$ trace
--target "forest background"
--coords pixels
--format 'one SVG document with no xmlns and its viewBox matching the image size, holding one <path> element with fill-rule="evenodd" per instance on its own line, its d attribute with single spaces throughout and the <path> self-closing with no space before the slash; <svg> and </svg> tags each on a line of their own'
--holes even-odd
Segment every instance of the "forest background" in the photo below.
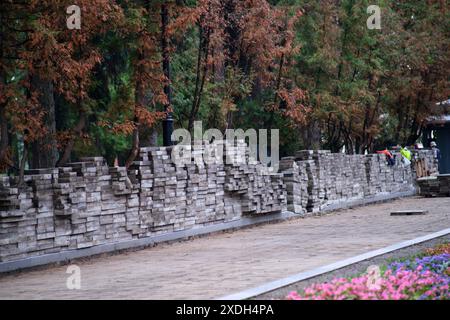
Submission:
<svg viewBox="0 0 450 320">
<path fill-rule="evenodd" d="M 301 149 L 329 149 L 336 153 L 343 150 L 349 154 L 371 152 L 393 145 L 411 145 L 419 139 L 427 118 L 449 112 L 436 103 L 449 98 L 450 34 L 449 1 L 440 1 L 283 0 L 2 0 L 0 12 L 0 170 L 4 173 L 23 175 L 24 169 L 56 167 L 85 156 L 104 156 L 110 165 L 131 165 L 140 147 L 162 145 L 162 122 L 169 114 L 173 115 L 175 128 L 193 129 L 194 121 L 203 121 L 203 129 L 255 128 L 280 129 L 280 155 L 285 156 Z M 369 4 L 381 7 L 381 29 L 369 29 L 366 24 Z M 67 7 L 77 5 L 81 10 L 81 29 L 67 29 Z"/>
</svg>

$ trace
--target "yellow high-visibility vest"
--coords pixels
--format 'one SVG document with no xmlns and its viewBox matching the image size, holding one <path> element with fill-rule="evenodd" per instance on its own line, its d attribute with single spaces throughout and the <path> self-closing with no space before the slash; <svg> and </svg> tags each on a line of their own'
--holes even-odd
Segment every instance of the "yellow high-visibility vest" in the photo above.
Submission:
<svg viewBox="0 0 450 320">
<path fill-rule="evenodd" d="M 410 161 L 411 161 L 412 158 L 411 151 L 409 151 L 409 150 L 405 148 L 401 148 L 400 152 L 404 157 Z"/>
</svg>

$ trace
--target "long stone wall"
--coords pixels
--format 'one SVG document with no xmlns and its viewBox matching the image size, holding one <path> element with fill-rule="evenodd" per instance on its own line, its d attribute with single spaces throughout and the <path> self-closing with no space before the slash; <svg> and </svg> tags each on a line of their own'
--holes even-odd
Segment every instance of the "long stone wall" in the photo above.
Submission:
<svg viewBox="0 0 450 320">
<path fill-rule="evenodd" d="M 394 153 L 396 161 L 395 166 L 389 166 L 384 155 L 379 154 L 359 155 L 333 154 L 325 150 L 317 151 L 299 151 L 292 157 L 283 158 L 280 163 L 280 168 L 284 175 L 284 180 L 288 196 L 288 210 L 299 214 L 314 213 L 345 207 L 349 204 L 356 203 L 361 200 L 367 200 L 379 198 L 384 195 L 412 193 L 416 191 L 414 162 L 420 159 L 426 162 L 431 175 L 437 174 L 437 164 L 433 157 L 431 152 L 422 150 L 415 153 L 412 166 L 404 166 L 401 160 L 401 155 Z"/>
<path fill-rule="evenodd" d="M 410 167 L 405 167 L 399 162 L 394 166 L 387 166 L 384 156 L 376 155 L 355 155 L 333 154 L 327 151 L 300 151 L 293 157 L 281 159 L 279 172 L 275 174 L 259 163 L 249 163 L 247 153 L 245 162 L 203 164 L 193 162 L 177 167 L 171 159 L 172 148 L 142 148 L 138 158 L 128 170 L 121 167 L 108 167 L 102 157 L 84 158 L 81 162 L 54 169 L 31 170 L 26 173 L 23 185 L 17 187 L 18 177 L 0 177 L 0 265 L 6 263 L 52 254 L 56 254 L 161 235 L 235 221 L 288 210 L 301 214 L 314 213 L 339 206 L 351 200 L 368 198 L 379 194 L 398 193 L 415 190 L 414 173 Z M 432 153 L 424 151 L 416 156 L 425 159 L 433 165 Z"/>
</svg>

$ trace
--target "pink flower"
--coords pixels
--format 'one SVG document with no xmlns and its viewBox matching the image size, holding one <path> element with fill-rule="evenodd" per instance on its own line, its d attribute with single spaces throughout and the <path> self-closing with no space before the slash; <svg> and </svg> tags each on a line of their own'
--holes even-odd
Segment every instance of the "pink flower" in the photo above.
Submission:
<svg viewBox="0 0 450 320">
<path fill-rule="evenodd" d="M 314 284 L 305 289 L 303 296 L 295 292 L 291 292 L 286 299 L 297 300 L 303 299 L 322 300 L 336 299 L 334 300 L 353 299 L 373 300 L 383 299 L 385 300 L 390 299 L 394 300 L 409 299 L 416 297 L 420 295 L 424 297 L 436 297 L 440 298 L 445 297 L 449 298 L 449 287 L 442 277 L 430 271 L 420 272 L 424 269 L 418 268 L 415 270 L 400 270 L 393 274 L 389 269 L 379 280 L 378 286 L 375 288 L 368 283 L 366 275 L 356 277 L 349 280 L 341 278 L 334 279 L 328 283 Z"/>
</svg>

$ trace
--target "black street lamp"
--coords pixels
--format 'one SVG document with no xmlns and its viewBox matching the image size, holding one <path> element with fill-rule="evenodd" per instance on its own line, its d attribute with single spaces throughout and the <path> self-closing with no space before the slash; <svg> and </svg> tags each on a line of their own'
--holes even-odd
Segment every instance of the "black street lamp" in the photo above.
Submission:
<svg viewBox="0 0 450 320">
<path fill-rule="evenodd" d="M 162 24 L 161 41 L 163 64 L 163 71 L 167 81 L 164 86 L 164 92 L 167 98 L 167 103 L 165 106 L 166 117 L 163 121 L 163 142 L 164 146 L 170 146 L 173 144 L 171 138 L 173 130 L 173 114 L 171 108 L 172 104 L 171 89 L 170 79 L 171 81 L 170 70 L 170 66 L 169 45 L 167 32 L 167 28 L 169 23 L 169 16 L 168 7 L 166 1 L 164 1 L 161 6 L 161 18 Z"/>
<path fill-rule="evenodd" d="M 166 117 L 163 121 L 163 145 L 166 146 L 171 146 L 173 143 L 171 139 L 171 136 L 173 132 L 173 125 L 174 121 L 173 117 L 172 112 L 168 112 Z"/>
</svg>

